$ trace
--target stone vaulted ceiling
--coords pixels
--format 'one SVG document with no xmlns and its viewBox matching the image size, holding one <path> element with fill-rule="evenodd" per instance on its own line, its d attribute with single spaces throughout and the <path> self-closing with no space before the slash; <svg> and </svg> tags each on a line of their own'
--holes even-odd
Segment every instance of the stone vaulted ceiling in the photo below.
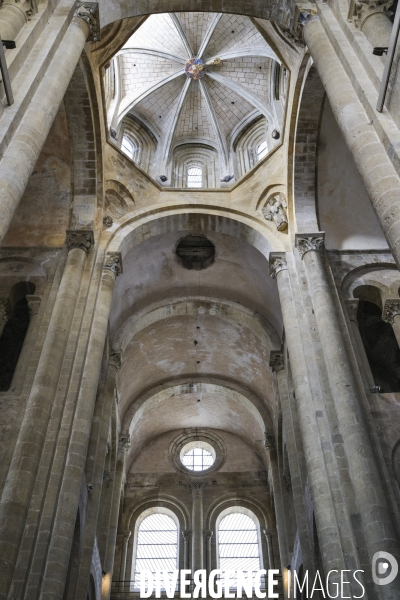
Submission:
<svg viewBox="0 0 400 600">
<path fill-rule="evenodd" d="M 157 140 L 157 163 L 161 173 L 170 160 L 173 149 L 184 143 L 199 143 L 211 145 L 218 153 L 221 171 L 229 172 L 229 165 L 232 142 L 239 132 L 258 117 L 265 117 L 270 130 L 279 125 L 271 95 L 272 89 L 271 81 L 273 61 L 278 60 L 275 54 L 250 18 L 236 15 L 194 12 L 152 15 L 138 28 L 118 54 L 120 84 L 119 101 L 110 123 L 116 130 L 127 115 L 131 115 L 149 130 Z"/>
</svg>

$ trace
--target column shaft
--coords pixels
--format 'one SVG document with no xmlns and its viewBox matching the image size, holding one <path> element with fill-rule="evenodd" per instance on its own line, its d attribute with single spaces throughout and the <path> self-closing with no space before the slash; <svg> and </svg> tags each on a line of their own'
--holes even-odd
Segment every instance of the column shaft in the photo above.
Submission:
<svg viewBox="0 0 400 600">
<path fill-rule="evenodd" d="M 315 405 L 311 390 L 308 381 L 308 375 L 303 346 L 290 280 L 285 258 L 272 259 L 271 266 L 272 273 L 277 279 L 279 295 L 290 359 L 296 396 L 299 407 L 299 419 L 308 474 L 311 486 L 314 503 L 315 515 L 318 527 L 320 543 L 323 551 L 324 565 L 326 573 L 333 569 L 343 570 L 347 568 L 341 546 L 341 542 L 336 520 L 335 510 L 329 486 L 324 459 L 317 427 Z"/>
<path fill-rule="evenodd" d="M 121 362 L 121 358 L 119 353 L 112 353 L 110 360 L 108 370 L 107 378 L 103 392 L 103 404 L 101 412 L 101 418 L 97 441 L 97 446 L 92 478 L 88 483 L 93 483 L 93 490 L 90 495 L 90 500 L 83 545 L 82 558 L 80 562 L 75 600 L 86 600 L 88 583 L 89 581 L 93 546 L 95 541 L 98 522 L 100 502 L 102 495 L 103 479 L 106 457 L 107 443 L 114 399 L 117 372 L 118 372 Z"/>
<path fill-rule="evenodd" d="M 269 569 L 275 569 L 275 565 L 272 540 L 272 535 L 269 531 L 265 530 L 264 531 L 265 538 L 266 540 L 267 548 L 269 565 Z"/>
<path fill-rule="evenodd" d="M 299 452 L 295 445 L 297 438 L 292 413 L 292 404 L 295 404 L 290 399 L 287 387 L 286 372 L 283 366 L 283 358 L 282 365 L 276 368 L 276 372 L 283 423 L 285 428 L 288 450 L 288 457 L 290 469 L 294 502 L 294 509 L 296 517 L 296 521 L 302 554 L 304 568 L 312 573 L 313 561 L 313 551 L 310 539 L 308 527 L 307 512 L 304 499 L 304 489 L 302 482 L 301 468 L 299 463 L 300 459 Z M 282 566 L 287 566 L 288 563 Z"/>
<path fill-rule="evenodd" d="M 400 268 L 400 180 L 380 140 L 355 91 L 318 18 L 313 17 L 304 27 L 304 40 L 307 45 L 327 94 L 331 106 L 346 143 L 351 152 L 358 170 L 365 184 L 382 229 L 398 266 Z M 330 10 L 326 5 L 320 10 Z"/>
<path fill-rule="evenodd" d="M 42 80 L 27 110 L 23 119 L 6 150 L 0 162 L 0 246 L 5 235 L 24 192 L 62 100 L 79 59 L 89 33 L 89 28 L 87 22 L 80 18 L 74 18 L 71 23 Z"/>
<path fill-rule="evenodd" d="M 107 581 L 111 584 L 112 579 L 116 544 L 118 528 L 118 522 L 124 469 L 124 464 L 123 459 L 119 458 L 117 462 L 117 465 L 114 477 L 113 493 L 111 514 L 108 539 L 105 562 L 104 561 L 103 569 L 106 573 Z M 101 600 L 110 600 L 111 585 L 107 585 L 105 589 L 102 590 Z"/>
<path fill-rule="evenodd" d="M 192 561 L 191 568 L 193 572 L 204 568 L 204 562 L 203 521 L 203 494 L 205 486 L 205 482 L 193 482 L 189 484 L 192 494 Z"/>
<path fill-rule="evenodd" d="M 279 471 L 276 451 L 274 447 L 270 447 L 269 450 L 270 465 L 272 481 L 277 528 L 279 548 L 281 567 L 282 570 L 287 566 L 290 561 L 287 536 L 283 496 L 281 485 L 281 477 Z"/>
<path fill-rule="evenodd" d="M 28 510 L 46 435 L 49 420 L 72 321 L 86 259 L 86 250 L 75 247 L 69 252 L 51 318 L 43 345 L 42 351 L 16 444 L 6 483 L 4 487 L 0 504 L 0 598 L 6 598 L 14 570 Z"/>
<path fill-rule="evenodd" d="M 339 432 L 346 452 L 351 479 L 359 509 L 370 558 L 383 548 L 400 558 L 400 549 L 389 507 L 383 491 L 382 483 L 362 410 L 358 389 L 352 370 L 332 295 L 322 255 L 313 242 L 314 238 L 298 239 L 299 248 L 303 255 L 312 302 L 321 342 L 322 349 L 339 425 Z M 400 582 L 384 585 L 383 597 L 391 598 L 395 590 L 400 591 Z"/>
<path fill-rule="evenodd" d="M 29 6 L 27 2 L 17 4 L 5 1 L 0 8 L 0 34 L 2 39 L 10 40 L 14 41 L 17 36 L 23 27 L 27 22 L 28 18 Z"/>
<path fill-rule="evenodd" d="M 387 13 L 383 12 L 373 12 L 361 24 L 360 28 L 368 40 L 372 47 L 388 47 L 389 45 L 390 38 L 393 25 Z"/>
<path fill-rule="evenodd" d="M 126 577 L 127 555 L 128 545 L 131 534 L 131 531 L 126 531 L 124 534 L 123 546 L 122 553 L 119 578 L 121 582 L 125 582 Z M 124 584 L 120 584 L 122 585 L 121 590 L 122 591 L 129 589 Z"/>
<path fill-rule="evenodd" d="M 184 548 L 184 555 L 183 557 L 184 561 L 183 568 L 185 569 L 189 569 L 189 539 L 193 531 L 189 530 L 183 530 L 182 533 Z"/>
<path fill-rule="evenodd" d="M 78 396 L 66 461 L 63 480 L 60 491 L 41 591 L 40 600 L 58 600 L 62 597 L 68 569 L 75 520 L 78 508 L 82 478 L 87 456 L 88 446 L 106 338 L 111 304 L 116 275 L 120 272 L 120 255 L 114 255 L 107 258 L 96 303 L 95 314 L 91 329 L 81 383 Z"/>
</svg>

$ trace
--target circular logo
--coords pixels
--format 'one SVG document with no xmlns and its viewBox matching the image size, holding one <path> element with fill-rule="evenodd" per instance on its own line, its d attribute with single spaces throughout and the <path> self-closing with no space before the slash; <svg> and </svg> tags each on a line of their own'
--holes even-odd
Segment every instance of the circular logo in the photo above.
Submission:
<svg viewBox="0 0 400 600">
<path fill-rule="evenodd" d="M 398 564 L 394 556 L 384 551 L 381 551 L 374 554 L 372 562 L 372 575 L 374 583 L 381 586 L 386 585 L 394 581 L 398 573 Z"/>
<path fill-rule="evenodd" d="M 186 63 L 185 68 L 186 75 L 190 78 L 196 80 L 203 78 L 205 74 L 205 63 L 199 58 L 192 58 Z"/>
</svg>

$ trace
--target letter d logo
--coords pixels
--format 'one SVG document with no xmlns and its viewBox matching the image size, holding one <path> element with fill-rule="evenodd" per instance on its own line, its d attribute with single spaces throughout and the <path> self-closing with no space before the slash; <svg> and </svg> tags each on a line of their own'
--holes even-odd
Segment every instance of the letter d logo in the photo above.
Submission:
<svg viewBox="0 0 400 600">
<path fill-rule="evenodd" d="M 398 565 L 397 561 L 394 556 L 389 553 L 381 551 L 374 554 L 372 561 L 372 575 L 374 583 L 378 585 L 386 585 L 394 581 L 398 573 Z"/>
</svg>

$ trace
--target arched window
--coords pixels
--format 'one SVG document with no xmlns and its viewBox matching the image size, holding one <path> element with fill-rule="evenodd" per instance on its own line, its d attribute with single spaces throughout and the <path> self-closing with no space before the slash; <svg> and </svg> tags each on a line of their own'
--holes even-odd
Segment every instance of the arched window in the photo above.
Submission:
<svg viewBox="0 0 400 600">
<path fill-rule="evenodd" d="M 134 585 L 135 589 L 140 587 L 140 572 L 145 571 L 153 573 L 160 571 L 171 573 L 178 568 L 178 529 L 177 524 L 173 518 L 163 512 L 157 512 L 149 515 L 142 520 L 137 530 L 136 549 L 134 560 Z"/>
<path fill-rule="evenodd" d="M 190 166 L 187 171 L 187 188 L 201 188 L 203 185 L 203 172 L 201 166 Z"/>
<path fill-rule="evenodd" d="M 124 153 L 129 157 L 132 159 L 134 158 L 137 150 L 137 148 L 133 141 L 128 136 L 124 135 L 122 141 L 121 148 Z"/>
<path fill-rule="evenodd" d="M 265 140 L 260 143 L 260 145 L 259 143 L 256 149 L 257 157 L 258 161 L 259 161 L 265 157 L 268 153 L 268 150 L 267 143 Z"/>
<path fill-rule="evenodd" d="M 218 549 L 219 567 L 223 572 L 230 571 L 242 571 L 246 573 L 248 577 L 261 569 L 261 558 L 259 534 L 259 529 L 255 520 L 256 519 L 249 515 L 250 511 L 239 511 L 237 512 L 231 512 L 221 519 L 218 526 L 217 538 L 218 542 Z M 230 578 L 230 587 L 236 587 L 236 581 Z"/>
</svg>

